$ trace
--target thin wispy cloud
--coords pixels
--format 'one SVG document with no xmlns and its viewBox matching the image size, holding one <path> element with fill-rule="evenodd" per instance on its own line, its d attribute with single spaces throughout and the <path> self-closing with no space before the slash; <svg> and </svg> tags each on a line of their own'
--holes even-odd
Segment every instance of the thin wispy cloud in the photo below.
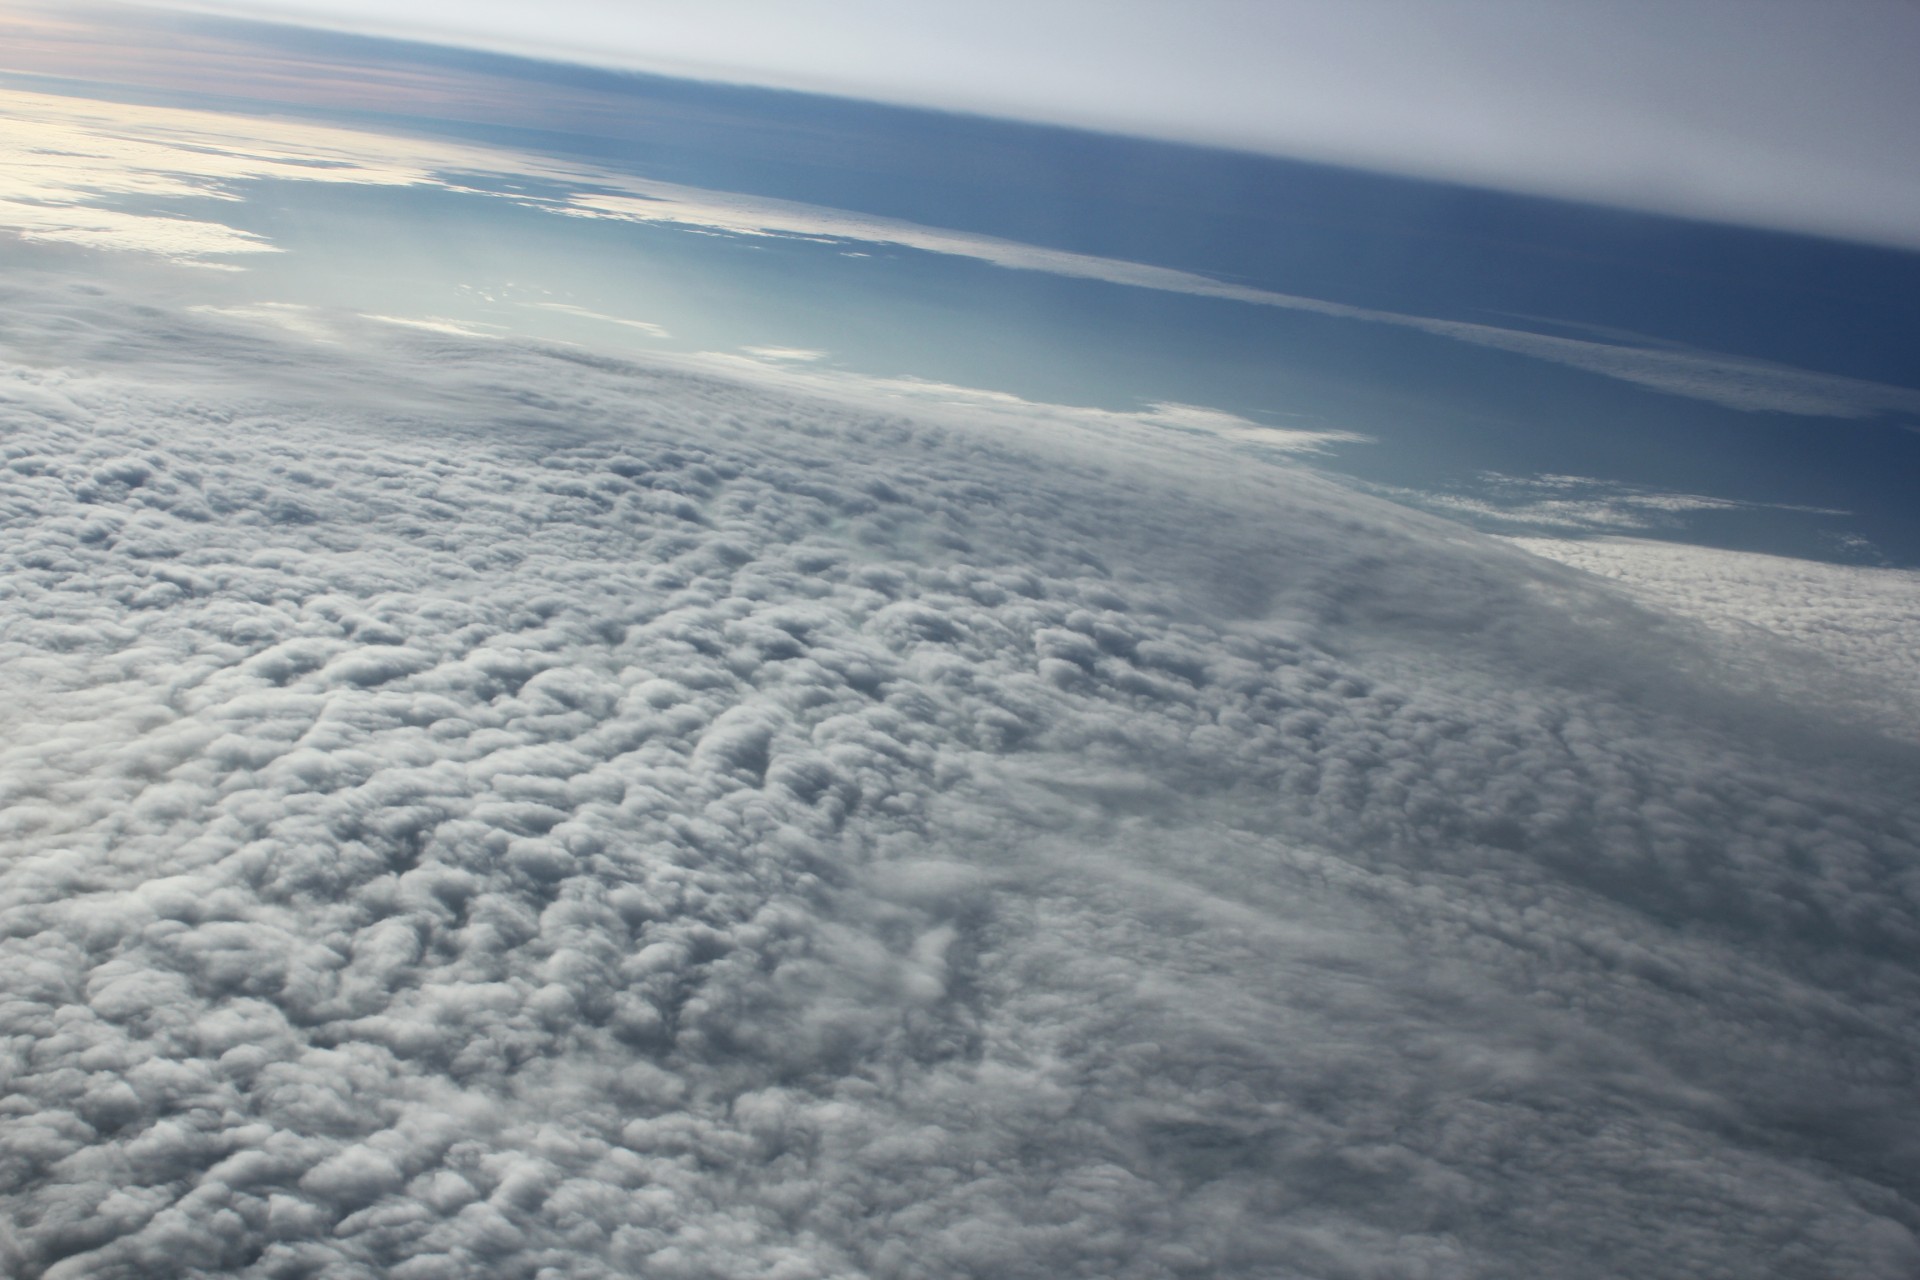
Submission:
<svg viewBox="0 0 1920 1280">
<path fill-rule="evenodd" d="M 1591 477 L 1564 475 L 1515 476 L 1489 471 L 1448 489 L 1428 490 L 1374 486 L 1377 491 L 1390 493 L 1400 500 L 1491 528 L 1586 533 L 1615 533 L 1683 529 L 1686 519 L 1706 513 L 1761 512 L 1807 516 L 1847 516 L 1848 511 L 1802 505 L 1752 501 L 1713 495 L 1657 489 Z"/>
<path fill-rule="evenodd" d="M 1222 281 L 1193 272 L 1072 252 L 781 201 L 628 178 L 619 181 L 633 196 L 582 194 L 553 210 L 565 214 L 698 227 L 747 236 L 783 236 L 888 245 L 980 260 L 998 266 L 1321 315 L 1336 319 L 1395 326 L 1549 362 L 1742 411 L 1791 413 L 1844 418 L 1869 418 L 1891 413 L 1920 415 L 1920 390 L 1825 374 L 1755 360 L 1663 347 L 1622 345 L 1355 306 Z"/>
<path fill-rule="evenodd" d="M 813 349 L 775 346 L 751 346 L 743 349 L 746 354 L 761 360 L 769 360 L 783 362 L 815 362 L 827 358 L 828 353 Z"/>
<path fill-rule="evenodd" d="M 526 304 L 537 308 L 634 330 L 655 338 L 668 338 L 672 336 L 666 328 L 653 322 L 615 316 L 570 304 L 547 301 Z"/>
<path fill-rule="evenodd" d="M 701 352 L 666 360 L 672 365 L 750 378 L 755 384 L 806 392 L 880 413 L 906 411 L 923 420 L 980 426 L 990 424 L 1022 434 L 1063 429 L 1101 431 L 1118 446 L 1126 437 L 1116 433 L 1142 431 L 1167 439 L 1173 434 L 1235 442 L 1291 455 L 1323 453 L 1342 446 L 1371 444 L 1371 436 L 1329 427 L 1271 425 L 1214 408 L 1157 402 L 1131 411 L 1036 401 L 1007 392 L 909 377 L 864 374 L 823 364 L 829 353 L 783 348 L 748 348 L 739 353 Z"/>
</svg>

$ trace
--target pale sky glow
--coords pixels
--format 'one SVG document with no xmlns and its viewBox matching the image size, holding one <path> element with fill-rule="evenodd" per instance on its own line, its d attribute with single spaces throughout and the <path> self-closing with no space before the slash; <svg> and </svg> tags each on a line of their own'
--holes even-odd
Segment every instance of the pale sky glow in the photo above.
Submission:
<svg viewBox="0 0 1920 1280">
<path fill-rule="evenodd" d="M 373 0 L 244 0 L 160 6 L 268 18 L 583 62 L 794 88 L 1190 141 L 1514 190 L 1914 248 L 1920 246 L 1920 178 L 1911 122 L 1920 118 L 1920 78 L 1911 74 L 1911 52 L 1920 46 L 1920 5 L 1887 0 L 1819 4 L 1768 0 L 1692 0 L 1654 5 L 1624 0 L 1552 5 L 1513 0 L 1342 0 L 1200 0 L 1186 5 L 1078 0 L 988 0 L 965 6 L 904 6 L 868 0 L 806 5 L 740 0 L 721 6 L 684 0 L 551 0 L 538 6 L 500 0 L 394 5 Z"/>
</svg>

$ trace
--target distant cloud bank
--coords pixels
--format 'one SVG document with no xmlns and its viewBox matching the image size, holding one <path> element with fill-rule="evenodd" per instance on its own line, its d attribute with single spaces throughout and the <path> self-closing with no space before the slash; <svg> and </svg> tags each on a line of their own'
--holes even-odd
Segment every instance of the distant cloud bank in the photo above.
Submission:
<svg viewBox="0 0 1920 1280">
<path fill-rule="evenodd" d="M 0 816 L 8 855 L 0 867 L 0 1258 L 35 1280 L 203 1275 L 826 1277 L 1738 1275 L 1908 1277 L 1920 1268 L 1911 1066 L 1920 1050 L 1920 832 L 1911 749 L 1847 719 L 1846 707 L 1725 677 L 1713 638 L 1570 569 L 1245 454 L 1201 411 L 1022 430 L 1016 404 L 962 423 L 844 404 L 782 384 L 389 325 L 303 338 L 285 316 L 179 315 L 126 290 L 19 270 L 0 289 Z"/>
</svg>

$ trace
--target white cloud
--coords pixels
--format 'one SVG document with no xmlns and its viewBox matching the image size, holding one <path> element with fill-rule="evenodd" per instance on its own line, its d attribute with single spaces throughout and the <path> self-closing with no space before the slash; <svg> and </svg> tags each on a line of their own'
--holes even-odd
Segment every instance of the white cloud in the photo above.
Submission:
<svg viewBox="0 0 1920 1280">
<path fill-rule="evenodd" d="M 1518 476 L 1484 471 L 1468 482 L 1450 489 L 1429 491 L 1379 485 L 1370 488 L 1401 501 L 1504 533 L 1514 531 L 1614 534 L 1683 528 L 1688 518 L 1711 512 L 1774 512 L 1805 515 L 1846 516 L 1842 510 L 1724 498 L 1711 495 L 1670 491 L 1590 477 L 1560 474 Z"/>
<path fill-rule="evenodd" d="M 1920 660 L 1911 641 L 1920 628 L 1920 574 L 1910 570 L 1843 565 L 1715 548 L 1620 537 L 1577 539 L 1525 537 L 1512 540 L 1524 549 L 1618 582 L 1652 607 L 1713 626 L 1733 649 L 1747 651 L 1748 659 L 1779 681 L 1807 680 L 1810 656 L 1822 667 L 1837 668 L 1852 679 L 1837 690 L 1832 679 L 1812 679 L 1801 696 L 1848 697 L 1862 715 L 1905 737 L 1920 739 Z"/>
<path fill-rule="evenodd" d="M 350 131 L 280 120 L 248 127 L 213 113 L 128 106 L 0 89 L 0 225 L 30 239 L 64 242 L 90 248 L 145 252 L 204 267 L 219 257 L 279 251 L 265 236 L 204 218 L 186 218 L 167 212 L 164 202 L 193 197 L 238 201 L 233 183 L 267 177 L 404 185 L 429 181 L 428 170 L 407 163 L 408 144 Z"/>
<path fill-rule="evenodd" d="M 651 322 L 610 315 L 569 304 L 550 302 L 526 304 L 539 308 L 636 330 L 656 338 L 667 338 L 673 336 L 662 326 Z"/>
<path fill-rule="evenodd" d="M 27 1277 L 237 1274 L 934 1276 L 1911 1274 L 1916 1263 L 1913 943 L 1920 932 L 1910 749 L 1856 735 L 1825 705 L 1774 706 L 1697 674 L 1717 652 L 1564 567 L 1150 421 L 1019 425 L 1019 406 L 934 420 L 692 369 L 385 326 L 311 344 L 274 319 L 130 311 L 129 296 L 10 273 L 0 297 L 0 556 L 0 822 L 0 1056 L 8 1107 L 0 1202 Z"/>
<path fill-rule="evenodd" d="M 367 318 L 381 323 L 457 336 L 473 338 L 495 338 L 502 335 L 486 331 L 489 327 L 480 327 L 445 317 L 415 317 L 397 316 L 368 313 Z"/>
<path fill-rule="evenodd" d="M 775 346 L 751 346 L 742 349 L 746 354 L 761 360 L 807 362 L 819 361 L 825 359 L 829 353 L 822 351 L 811 349 Z"/>
<path fill-rule="evenodd" d="M 755 347 L 740 353 L 704 352 L 669 360 L 684 367 L 750 377 L 756 382 L 829 397 L 878 412 L 907 411 L 927 420 L 963 423 L 976 426 L 989 420 L 1018 433 L 1054 430 L 1114 430 L 1145 427 L 1192 437 L 1211 437 L 1288 453 L 1320 453 L 1339 446 L 1371 443 L 1371 437 L 1335 428 L 1272 426 L 1213 408 L 1156 402 L 1134 412 L 1032 401 L 1010 393 L 907 377 L 876 376 L 820 365 L 826 353 Z"/>
</svg>

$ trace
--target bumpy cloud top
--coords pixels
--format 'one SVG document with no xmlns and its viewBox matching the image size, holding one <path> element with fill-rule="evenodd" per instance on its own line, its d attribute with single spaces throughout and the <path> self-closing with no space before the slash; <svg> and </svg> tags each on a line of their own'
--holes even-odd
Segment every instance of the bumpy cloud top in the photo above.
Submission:
<svg viewBox="0 0 1920 1280">
<path fill-rule="evenodd" d="M 5 860 L 0 870 L 0 1250 L 20 1277 L 448 1277 L 1909 1276 L 1919 1270 L 1920 813 L 1912 748 L 1715 676 L 1713 644 L 1569 568 L 1190 436 L 1157 453 L 1147 438 L 929 424 L 673 369 L 368 324 L 327 345 L 14 274 L 0 303 L 0 662 Z"/>
<path fill-rule="evenodd" d="M 1523 537 L 1512 539 L 1529 550 L 1619 581 L 1663 610 L 1694 618 L 1716 628 L 1724 645 L 1736 652 L 1749 643 L 1757 649 L 1747 660 L 1768 665 L 1779 680 L 1816 654 L 1820 666 L 1852 674 L 1851 690 L 1830 684 L 1815 698 L 1853 703 L 1856 715 L 1879 721 L 1887 733 L 1920 740 L 1920 655 L 1912 641 L 1920 632 L 1920 573 L 1900 569 L 1814 562 L 1761 554 L 1618 537 L 1580 539 Z"/>
</svg>

